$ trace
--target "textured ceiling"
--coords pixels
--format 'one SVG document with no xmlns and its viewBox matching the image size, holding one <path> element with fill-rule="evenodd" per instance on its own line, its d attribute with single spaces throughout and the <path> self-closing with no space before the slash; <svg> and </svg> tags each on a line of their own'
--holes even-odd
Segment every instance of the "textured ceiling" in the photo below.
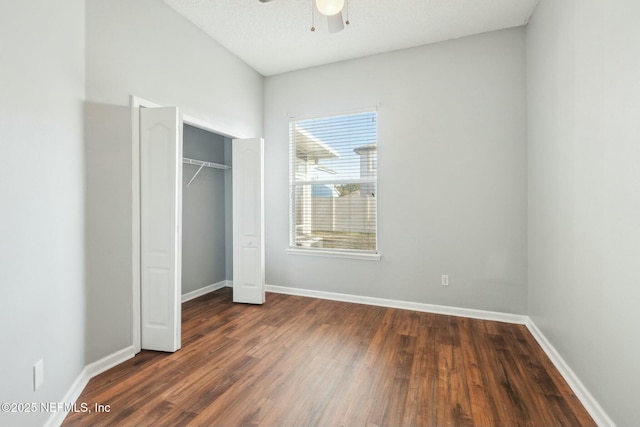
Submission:
<svg viewBox="0 0 640 427">
<path fill-rule="evenodd" d="M 255 0 L 163 0 L 171 7 L 203 30 L 218 42 L 262 74 L 266 76 L 328 63 L 427 44 L 495 30 L 525 25 L 539 0 L 347 0 L 350 24 L 340 33 L 328 33 L 325 17 L 316 12 L 315 17 L 316 32 L 311 32 L 312 6 L 311 0 L 275 0 L 265 3 Z"/>
</svg>

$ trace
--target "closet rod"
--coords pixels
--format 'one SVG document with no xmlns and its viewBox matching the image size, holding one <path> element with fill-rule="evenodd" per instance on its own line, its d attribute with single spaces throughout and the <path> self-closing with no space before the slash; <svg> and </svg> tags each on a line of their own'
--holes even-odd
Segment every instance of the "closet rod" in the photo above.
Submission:
<svg viewBox="0 0 640 427">
<path fill-rule="evenodd" d="M 187 158 L 183 158 L 183 163 L 188 164 L 199 166 L 199 168 L 188 183 L 187 189 L 195 179 L 202 169 L 204 167 L 208 167 L 216 169 L 231 169 L 231 166 L 215 163 L 198 160 Z"/>
</svg>

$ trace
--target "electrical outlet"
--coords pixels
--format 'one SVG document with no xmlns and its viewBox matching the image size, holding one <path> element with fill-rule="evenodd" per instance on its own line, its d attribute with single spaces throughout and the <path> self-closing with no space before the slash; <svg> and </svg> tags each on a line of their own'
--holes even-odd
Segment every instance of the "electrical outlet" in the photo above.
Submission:
<svg viewBox="0 0 640 427">
<path fill-rule="evenodd" d="M 41 385 L 43 384 L 44 380 L 44 363 L 42 358 L 36 362 L 33 366 L 33 383 L 34 391 L 38 390 Z"/>
<path fill-rule="evenodd" d="M 448 286 L 449 284 L 449 276 L 447 275 L 442 275 L 441 278 L 441 282 L 442 286 Z"/>
</svg>

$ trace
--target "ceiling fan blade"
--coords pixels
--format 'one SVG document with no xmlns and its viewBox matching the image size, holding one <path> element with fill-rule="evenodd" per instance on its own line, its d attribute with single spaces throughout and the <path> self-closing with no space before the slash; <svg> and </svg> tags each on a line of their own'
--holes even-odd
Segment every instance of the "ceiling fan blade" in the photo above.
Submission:
<svg viewBox="0 0 640 427">
<path fill-rule="evenodd" d="M 328 31 L 328 32 L 333 33 L 339 32 L 340 31 L 344 29 L 344 23 L 343 19 L 342 12 L 340 12 L 334 15 L 328 16 L 327 15 Z"/>
</svg>

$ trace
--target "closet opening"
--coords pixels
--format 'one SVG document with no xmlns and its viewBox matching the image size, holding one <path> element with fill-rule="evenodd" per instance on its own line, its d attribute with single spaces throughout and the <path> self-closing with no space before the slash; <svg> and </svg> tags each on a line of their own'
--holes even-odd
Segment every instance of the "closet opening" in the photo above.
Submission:
<svg viewBox="0 0 640 427">
<path fill-rule="evenodd" d="M 183 302 L 190 300 L 225 286 L 231 286 L 233 278 L 233 252 L 232 165 L 232 140 L 228 137 L 184 123 L 183 128 L 182 202 L 182 286 L 181 293 Z"/>
<path fill-rule="evenodd" d="M 162 106 L 132 95 L 131 100 L 132 125 L 132 295 L 133 305 L 132 334 L 134 355 L 143 349 L 173 352 L 181 348 L 181 302 L 200 296 L 223 286 L 233 286 L 233 301 L 237 303 L 260 304 L 265 303 L 264 256 L 264 140 L 260 138 L 246 138 L 231 130 L 225 130 L 193 117 L 182 114 L 177 106 Z"/>
</svg>

